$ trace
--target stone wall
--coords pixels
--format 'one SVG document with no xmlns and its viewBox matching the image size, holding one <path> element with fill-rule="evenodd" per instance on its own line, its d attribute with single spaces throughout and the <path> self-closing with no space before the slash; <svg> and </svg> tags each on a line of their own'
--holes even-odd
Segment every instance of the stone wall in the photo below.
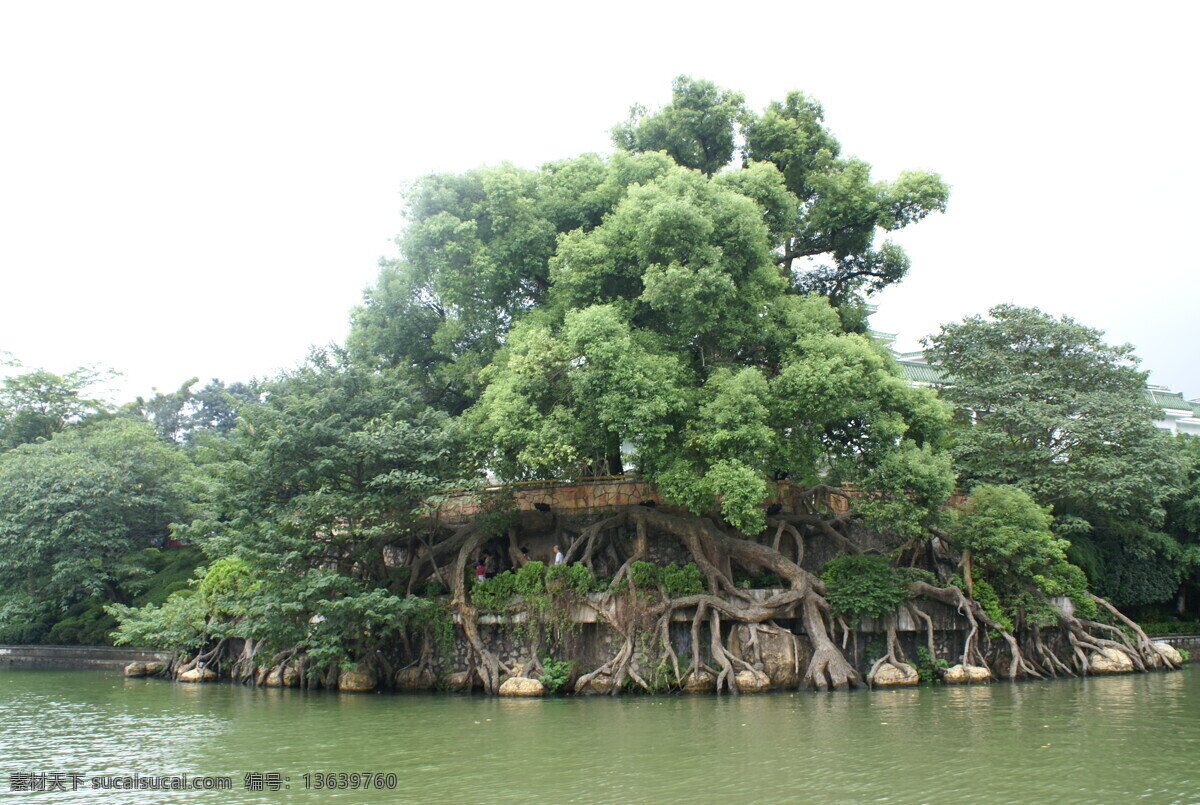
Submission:
<svg viewBox="0 0 1200 805">
<path fill-rule="evenodd" d="M 132 662 L 151 662 L 168 660 L 170 654 L 144 649 L 97 646 L 79 646 L 3 645 L 0 649 L 0 664 L 25 668 L 106 669 L 119 669 Z"/>
<path fill-rule="evenodd" d="M 510 493 L 518 511 L 533 511 L 535 503 L 549 506 L 552 511 L 563 513 L 593 513 L 648 502 L 670 509 L 650 483 L 636 476 L 612 476 L 560 482 L 542 481 L 495 485 L 486 489 L 487 493 Z M 818 493 L 813 500 L 800 500 L 800 493 L 805 487 L 782 481 L 777 483 L 775 493 L 763 501 L 763 507 L 778 503 L 784 513 L 794 513 L 811 506 L 839 513 L 848 510 L 848 499 L 840 494 Z M 438 508 L 438 518 L 445 523 L 462 522 L 482 512 L 483 508 L 478 494 L 466 492 L 448 497 Z M 849 486 L 842 490 L 852 497 L 861 493 Z"/>
</svg>

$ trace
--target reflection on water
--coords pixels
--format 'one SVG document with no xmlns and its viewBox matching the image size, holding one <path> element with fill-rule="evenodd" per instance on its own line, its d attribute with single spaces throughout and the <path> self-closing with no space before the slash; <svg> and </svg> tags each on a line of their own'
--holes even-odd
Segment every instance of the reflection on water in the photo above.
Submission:
<svg viewBox="0 0 1200 805">
<path fill-rule="evenodd" d="M 779 693 L 766 696 L 527 700 L 425 695 L 354 695 L 127 680 L 94 672 L 0 670 L 0 797 L 16 803 L 95 802 L 99 803 L 442 802 L 815 802 L 964 803 L 1101 802 L 1198 803 L 1200 793 L 1200 668 L 1181 672 L 1057 682 L 846 693 Z M 134 799 L 116 792 L 8 793 L 9 773 L 55 771 L 97 774 L 222 774 L 234 777 L 234 792 L 145 792 Z M 396 773 L 399 791 L 304 791 L 301 774 L 339 771 Z M 279 772 L 291 778 L 287 794 L 242 791 L 246 772 Z"/>
</svg>

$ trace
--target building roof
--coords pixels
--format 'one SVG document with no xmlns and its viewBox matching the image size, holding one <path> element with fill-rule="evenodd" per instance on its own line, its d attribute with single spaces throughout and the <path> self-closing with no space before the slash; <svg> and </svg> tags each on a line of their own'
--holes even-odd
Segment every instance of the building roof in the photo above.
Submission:
<svg viewBox="0 0 1200 805">
<path fill-rule="evenodd" d="M 903 377 L 912 383 L 934 385 L 947 382 L 949 375 L 940 367 L 930 365 L 922 361 L 899 359 L 897 363 Z"/>
<path fill-rule="evenodd" d="M 1193 416 L 1200 416 L 1200 406 L 1197 402 L 1189 401 L 1180 393 L 1170 391 L 1164 387 L 1158 386 L 1150 386 L 1145 389 L 1145 393 L 1152 403 L 1165 409 L 1191 412 Z"/>
</svg>

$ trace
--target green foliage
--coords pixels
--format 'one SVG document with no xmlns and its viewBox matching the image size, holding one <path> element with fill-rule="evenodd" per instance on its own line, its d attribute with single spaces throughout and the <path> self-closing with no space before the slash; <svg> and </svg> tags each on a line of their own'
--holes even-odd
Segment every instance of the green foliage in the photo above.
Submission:
<svg viewBox="0 0 1200 805">
<path fill-rule="evenodd" d="M 506 571 L 482 582 L 475 582 L 470 593 L 473 605 L 482 611 L 491 612 L 501 612 L 505 610 L 513 598 L 517 595 L 516 574 L 511 571 Z"/>
<path fill-rule="evenodd" d="M 973 559 L 993 578 L 1010 575 L 1045 586 L 1044 573 L 1050 568 L 1066 562 L 1067 541 L 1054 536 L 1051 530 L 1052 517 L 1048 508 L 1039 507 L 1027 493 L 1017 487 L 984 485 L 974 488 L 950 531 L 951 537 L 961 549 L 972 551 Z"/>
<path fill-rule="evenodd" d="M 919 445 L 911 440 L 905 440 L 895 449 L 887 452 L 863 480 L 862 488 L 872 496 L 855 507 L 868 525 L 877 530 L 894 533 L 909 539 L 922 537 L 941 515 L 941 506 L 954 490 L 955 477 L 948 454 L 934 450 L 930 444 Z"/>
<path fill-rule="evenodd" d="M 86 397 L 88 389 L 112 374 L 82 367 L 63 375 L 59 375 L 39 369 L 7 377 L 0 384 L 0 453 L 21 445 L 47 440 L 73 424 L 106 411 L 106 407 L 101 401 Z"/>
<path fill-rule="evenodd" d="M 526 171 L 510 165 L 422 178 L 409 190 L 409 219 L 398 259 L 387 264 L 354 317 L 349 347 L 358 360 L 395 370 L 412 380 L 421 398 L 461 419 L 477 461 L 507 480 L 550 479 L 617 474 L 632 466 L 670 502 L 707 515 L 716 510 L 735 529 L 754 534 L 763 529 L 762 505 L 772 473 L 787 471 L 794 479 L 899 482 L 901 464 L 921 490 L 905 501 L 903 519 L 919 522 L 949 479 L 936 448 L 949 417 L 929 392 L 907 387 L 885 349 L 864 334 L 861 297 L 901 278 L 909 263 L 898 246 L 874 244 L 877 232 L 905 226 L 945 206 L 946 186 L 933 174 L 907 173 L 888 183 L 872 180 L 866 162 L 843 159 L 817 105 L 795 93 L 757 118 L 744 111 L 740 94 L 685 77 L 676 80 L 672 102 L 657 113 L 638 112 L 614 134 L 624 149 L 605 159 L 591 154 Z M 736 127 L 742 126 L 749 157 L 740 168 L 715 172 L 731 158 Z"/>
<path fill-rule="evenodd" d="M 629 151 L 665 151 L 679 165 L 695 169 L 711 175 L 730 162 L 734 151 L 734 126 L 745 114 L 743 94 L 721 89 L 711 82 L 680 76 L 673 81 L 672 103 L 650 116 L 642 106 L 633 106 L 628 121 L 612 130 L 614 144 Z"/>
<path fill-rule="evenodd" d="M 1180 486 L 1180 461 L 1170 446 L 1171 438 L 1157 430 L 1152 421 L 1162 413 L 1144 394 L 1146 380 L 1130 345 L 1110 346 L 1102 340 L 1103 333 L 1080 324 L 1068 317 L 1055 318 L 1037 309 L 1003 305 L 990 309 L 991 320 L 976 316 L 945 326 L 926 342 L 930 361 L 945 368 L 949 379 L 941 394 L 959 408 L 975 412 L 975 424 L 959 430 L 953 452 L 957 468 L 967 482 L 1017 485 L 1060 517 L 1079 517 L 1095 528 L 1113 520 L 1135 521 L 1156 528 L 1163 520 L 1163 502 Z"/>
<path fill-rule="evenodd" d="M 1010 611 L 1006 611 L 995 588 L 983 578 L 977 578 L 973 580 L 972 596 L 981 606 L 984 612 L 1004 629 L 1010 631 L 1014 628 L 1013 617 Z M 956 579 L 956 586 L 963 586 L 961 579 Z"/>
<path fill-rule="evenodd" d="M 147 424 L 115 418 L 55 434 L 48 440 L 22 445 L 0 456 L 0 592 L 26 597 L 35 605 L 61 610 L 96 595 L 108 601 L 126 598 L 123 585 L 147 574 L 146 568 L 130 562 L 130 556 L 168 538 L 171 524 L 187 518 L 193 471 L 184 454 L 156 437 Z"/>
<path fill-rule="evenodd" d="M 911 567 L 899 567 L 894 569 L 900 582 L 906 587 L 915 582 L 923 582 L 932 586 L 939 586 L 939 581 L 936 575 L 932 572 L 921 568 Z"/>
<path fill-rule="evenodd" d="M 1188 650 L 1181 648 L 1177 649 L 1177 650 L 1181 656 L 1184 663 L 1190 662 L 1190 653 Z"/>
<path fill-rule="evenodd" d="M 630 564 L 628 574 L 633 586 L 639 590 L 646 591 L 654 589 L 658 583 L 658 567 L 651 562 L 641 561 L 635 561 Z"/>
<path fill-rule="evenodd" d="M 228 434 L 236 425 L 238 407 L 260 401 L 253 389 L 240 382 L 227 386 L 217 378 L 198 390 L 193 389 L 200 379 L 192 378 L 180 386 L 178 390 L 167 394 L 159 393 L 148 399 L 140 397 L 122 410 L 144 418 L 151 423 L 159 436 L 173 443 L 193 443 L 201 432 Z"/>
<path fill-rule="evenodd" d="M 950 537 L 961 550 L 970 551 L 971 562 L 976 569 L 973 595 L 990 615 L 1010 630 L 1018 610 L 1031 622 L 1051 624 L 1056 619 L 1042 598 L 1030 594 L 1031 588 L 1048 597 L 1070 597 L 1079 616 L 1091 619 L 1098 615 L 1095 604 L 1088 595 L 1087 577 L 1081 568 L 1070 563 L 1067 558 L 1068 543 L 1051 532 L 1052 519 L 1049 509 L 1038 506 L 1027 493 L 1017 487 L 982 485 L 974 489 L 949 531 Z"/>
<path fill-rule="evenodd" d="M 417 587 L 417 595 L 427 598 L 438 598 L 446 595 L 450 592 L 445 585 L 433 578 L 430 578 L 420 583 Z"/>
<path fill-rule="evenodd" d="M 705 591 L 705 583 L 700 571 L 694 562 L 679 566 L 672 562 L 658 570 L 658 579 L 667 595 L 671 597 L 676 597 L 700 594 Z"/>
<path fill-rule="evenodd" d="M 223 636 L 264 640 L 263 652 L 299 647 L 314 670 L 340 665 L 400 644 L 419 645 L 424 634 L 446 649 L 452 641 L 452 623 L 444 602 L 406 594 L 407 574 L 387 565 L 387 548 L 412 533 L 430 495 L 461 481 L 454 435 L 444 415 L 428 409 L 398 373 L 353 366 L 342 352 L 332 349 L 315 351 L 304 366 L 254 387 L 255 404 L 241 404 L 237 426 L 224 437 L 213 431 L 194 441 L 193 452 L 205 473 L 200 514 L 180 531 L 214 558 L 195 590 L 172 594 L 161 606 L 112 609 L 121 622 L 116 639 L 191 650 Z"/>
<path fill-rule="evenodd" d="M 94 597 L 77 603 L 68 609 L 64 616 L 51 627 L 41 642 L 53 645 L 103 645 L 109 642 L 109 634 L 116 625 L 116 620 L 105 609 L 106 602 L 101 597 Z"/>
<path fill-rule="evenodd" d="M 119 623 L 113 634 L 113 644 L 118 645 L 144 646 L 187 653 L 197 651 L 204 643 L 206 638 L 205 627 L 205 612 L 201 599 L 189 590 L 172 594 L 162 605 L 149 604 L 140 608 L 117 604 L 108 605 L 107 610 Z"/>
<path fill-rule="evenodd" d="M 669 597 L 677 597 L 700 594 L 705 590 L 705 582 L 702 575 L 693 561 L 681 566 L 673 562 L 663 566 L 643 561 L 637 561 L 630 564 L 629 576 L 633 585 L 637 590 L 645 592 L 661 588 Z"/>
<path fill-rule="evenodd" d="M 933 658 L 926 646 L 919 646 L 916 650 L 916 669 L 921 682 L 927 684 L 937 681 L 939 672 L 949 667 L 948 661 L 941 657 Z"/>
<path fill-rule="evenodd" d="M 863 617 L 878 617 L 895 611 L 907 598 L 907 591 L 901 578 L 885 557 L 865 554 L 842 554 L 827 563 L 822 570 L 822 577 L 827 589 L 827 599 L 834 610 L 847 616 L 856 621 Z"/>
<path fill-rule="evenodd" d="M 513 585 L 516 593 L 528 601 L 533 601 L 544 596 L 546 589 L 546 567 L 544 563 L 539 561 L 529 561 L 515 571 Z"/>
<path fill-rule="evenodd" d="M 578 595 L 586 595 L 597 588 L 597 582 L 593 573 L 585 565 L 578 563 L 551 565 L 545 568 L 545 585 L 548 591 L 555 593 L 566 592 Z"/>
<path fill-rule="evenodd" d="M 549 657 L 542 659 L 543 673 L 538 677 L 548 693 L 553 694 L 559 692 L 570 678 L 574 663 L 570 661 L 555 660 Z"/>
</svg>

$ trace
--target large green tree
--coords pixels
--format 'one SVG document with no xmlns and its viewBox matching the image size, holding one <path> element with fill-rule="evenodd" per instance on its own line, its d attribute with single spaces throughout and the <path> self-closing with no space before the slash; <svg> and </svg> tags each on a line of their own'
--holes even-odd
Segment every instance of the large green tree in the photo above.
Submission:
<svg viewBox="0 0 1200 805">
<path fill-rule="evenodd" d="M 106 404 L 88 393 L 94 385 L 112 374 L 87 367 L 81 367 L 61 375 L 41 369 L 34 369 L 6 377 L 0 385 L 0 451 L 8 450 L 18 445 L 51 438 L 71 424 L 107 410 Z"/>
<path fill-rule="evenodd" d="M 1144 394 L 1146 377 L 1130 345 L 1111 346 L 1103 340 L 1103 333 L 1067 317 L 1057 318 L 1036 309 L 1005 305 L 994 307 L 988 317 L 974 316 L 944 327 L 927 341 L 928 357 L 950 375 L 940 394 L 962 412 L 969 424 L 957 429 L 952 450 L 963 483 L 1012 484 L 1025 490 L 1042 505 L 1053 507 L 1056 531 L 1072 540 L 1074 558 L 1087 570 L 1097 588 L 1121 605 L 1149 603 L 1173 595 L 1177 580 L 1169 539 L 1162 533 L 1166 502 L 1180 489 L 1182 463 L 1170 437 L 1152 424 L 1161 413 Z"/>
<path fill-rule="evenodd" d="M 191 465 L 179 451 L 156 436 L 148 424 L 119 417 L 58 433 L 48 440 L 22 445 L 0 456 L 0 589 L 3 599 L 0 626 L 11 628 L 93 596 L 109 601 L 127 598 L 122 584 L 146 572 L 133 557 L 139 551 L 164 543 L 173 524 L 188 519 L 193 490 Z"/>
<path fill-rule="evenodd" d="M 387 264 L 354 317 L 350 346 L 355 357 L 395 368 L 411 377 L 427 400 L 453 414 L 466 412 L 485 465 L 508 479 L 616 474 L 630 465 L 657 482 L 669 499 L 708 512 L 718 499 L 727 522 L 753 532 L 763 527 L 758 507 L 775 473 L 810 481 L 832 478 L 870 483 L 891 453 L 930 450 L 946 418 L 931 394 L 905 387 L 884 350 L 861 332 L 860 295 L 900 278 L 908 259 L 893 245 L 874 246 L 877 232 L 906 225 L 944 207 L 947 187 L 933 174 L 906 174 L 893 183 L 872 181 L 866 163 L 842 159 L 816 105 L 797 95 L 757 116 L 744 111 L 740 96 L 702 81 L 680 78 L 671 105 L 656 113 L 639 112 L 615 134 L 620 150 L 608 159 L 588 155 L 527 171 L 508 166 L 424 178 L 413 185 L 400 259 Z M 741 138 L 747 155 L 742 165 L 724 168 Z M 890 460 L 894 489 L 898 470 L 918 462 Z"/>
<path fill-rule="evenodd" d="M 459 470 L 446 416 L 421 403 L 398 373 L 353 366 L 339 349 L 316 350 L 302 367 L 253 388 L 256 399 L 240 405 L 238 424 L 227 436 L 199 441 L 196 454 L 208 478 L 202 514 L 179 533 L 200 544 L 214 561 L 196 593 L 179 593 L 162 607 L 136 612 L 122 608 L 120 640 L 170 639 L 174 648 L 204 650 L 192 661 L 218 661 L 231 637 L 245 640 L 238 673 L 253 674 L 258 649 L 302 660 L 315 672 L 335 673 L 342 664 L 372 656 L 415 620 L 429 627 L 440 608 L 407 596 L 408 572 L 389 559 L 388 550 L 416 538 L 418 521 L 429 499 L 454 484 Z"/>
</svg>

